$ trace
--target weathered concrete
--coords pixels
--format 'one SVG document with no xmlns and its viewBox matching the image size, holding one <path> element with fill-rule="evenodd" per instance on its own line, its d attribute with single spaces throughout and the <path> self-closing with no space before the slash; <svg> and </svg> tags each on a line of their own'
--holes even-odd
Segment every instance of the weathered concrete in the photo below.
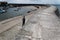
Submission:
<svg viewBox="0 0 60 40">
<path fill-rule="evenodd" d="M 41 9 L 37 10 L 35 13 L 34 11 L 35 15 L 34 13 L 23 27 L 24 28 L 20 29 L 20 31 L 17 35 L 15 40 L 42 40 L 41 37 L 41 33 L 40 24 L 39 20 L 40 22 L 40 17 L 38 16 L 38 12 L 41 12 L 43 10 Z"/>
<path fill-rule="evenodd" d="M 20 23 L 22 23 L 22 19 L 21 21 L 22 17 L 20 16 L 16 17 L 13 17 L 15 18 L 8 19 L 4 21 L 1 21 L 0 24 L 0 33 L 5 31 L 17 24 Z"/>
<path fill-rule="evenodd" d="M 2 24 L 3 22 L 2 26 L 3 25 L 0 30 L 1 30 L 0 33 L 0 40 L 15 40 L 15 36 L 16 36 L 18 32 L 19 34 L 19 30 L 22 29 L 22 16 L 20 16 L 18 17 L 9 19 L 1 22 Z M 26 16 L 26 23 L 27 21 L 31 16 L 33 14 Z M 5 24 L 4 25 L 4 23 L 5 23 Z M 10 25 L 7 25 L 8 24 Z M 0 24 L 0 26 L 1 26 L 1 25 Z M 4 26 L 5 25 L 7 26 Z M 2 29 L 2 27 L 3 27 L 3 28 Z"/>
<path fill-rule="evenodd" d="M 38 10 L 39 12 L 36 13 L 38 14 L 35 14 L 32 16 L 31 17 L 26 24 L 20 31 L 17 37 L 16 36 L 16 40 L 60 40 L 60 24 L 59 26 L 60 22 L 59 20 L 60 20 L 56 15 L 55 13 L 56 7 L 52 6 L 42 11 Z"/>
<path fill-rule="evenodd" d="M 43 40 L 60 40 L 60 35 L 59 37 L 60 33 L 58 32 L 60 32 L 59 28 L 60 30 L 60 21 L 58 20 L 60 20 L 56 15 L 54 11 L 57 9 L 53 6 L 49 8 L 48 8 L 45 10 L 43 10 L 45 11 L 40 14 L 41 15 L 40 18 L 40 24 L 42 27 L 41 26 L 42 32 L 42 36 Z"/>
</svg>

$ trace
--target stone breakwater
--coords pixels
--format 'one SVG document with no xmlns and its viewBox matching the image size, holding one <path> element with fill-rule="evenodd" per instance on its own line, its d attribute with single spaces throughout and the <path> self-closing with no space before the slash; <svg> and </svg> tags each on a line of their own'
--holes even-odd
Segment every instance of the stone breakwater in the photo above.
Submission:
<svg viewBox="0 0 60 40">
<path fill-rule="evenodd" d="M 60 24 L 59 26 L 60 22 L 59 20 L 60 20 L 55 13 L 56 7 L 52 6 L 43 10 L 42 11 L 38 10 L 37 13 L 32 16 L 31 17 L 25 25 L 20 31 L 17 35 L 16 39 L 14 40 L 60 40 L 60 37 L 59 39 L 60 36 L 59 37 L 60 34 L 60 29 L 59 31 L 60 27 Z"/>
<path fill-rule="evenodd" d="M 34 12 L 30 12 L 33 13 L 32 15 L 28 15 L 28 16 L 26 16 L 26 24 L 23 26 L 23 28 L 22 28 L 22 25 L 19 24 L 22 24 L 22 22 L 18 22 L 20 20 L 20 17 L 16 19 L 15 21 L 14 20 L 12 21 L 13 22 L 15 23 L 15 22 L 18 22 L 19 23 L 8 30 L 2 33 L 0 33 L 0 40 L 60 40 L 59 35 L 60 35 L 60 33 L 59 33 L 60 31 L 59 30 L 60 27 L 59 27 L 60 25 L 59 24 L 60 24 L 60 22 L 59 21 L 60 19 L 56 16 L 55 11 L 56 10 L 56 7 L 52 6 L 44 9 L 39 9 Z M 8 21 L 7 25 L 10 22 Z M 22 19 L 22 16 L 21 19 Z M 21 20 L 21 21 L 23 21 Z M 12 23 L 11 24 L 12 25 Z M 6 22 L 5 22 L 6 23 Z M 4 24 L 4 23 L 3 23 Z"/>
<path fill-rule="evenodd" d="M 15 40 L 15 36 L 19 31 L 22 27 L 22 16 L 16 16 L 18 17 L 14 17 L 0 22 L 0 40 Z M 35 13 L 33 12 L 37 10 L 36 9 L 35 7 L 31 9 L 34 11 L 32 11 L 29 13 L 27 13 L 26 17 L 25 15 L 26 21 L 27 22 L 30 17 Z M 30 10 L 31 8 L 32 7 L 28 7 Z"/>
</svg>

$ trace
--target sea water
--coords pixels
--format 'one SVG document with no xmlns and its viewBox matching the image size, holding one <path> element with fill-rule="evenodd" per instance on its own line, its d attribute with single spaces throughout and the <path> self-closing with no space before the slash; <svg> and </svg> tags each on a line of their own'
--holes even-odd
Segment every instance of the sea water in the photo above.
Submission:
<svg viewBox="0 0 60 40">
<path fill-rule="evenodd" d="M 18 11 L 16 7 L 14 8 L 8 8 L 6 13 L 4 13 L 0 14 L 0 21 L 6 20 L 7 19 L 12 18 L 17 16 L 26 15 L 28 11 L 33 11 L 29 8 L 25 8 L 23 7 L 19 8 L 19 9 Z"/>
</svg>

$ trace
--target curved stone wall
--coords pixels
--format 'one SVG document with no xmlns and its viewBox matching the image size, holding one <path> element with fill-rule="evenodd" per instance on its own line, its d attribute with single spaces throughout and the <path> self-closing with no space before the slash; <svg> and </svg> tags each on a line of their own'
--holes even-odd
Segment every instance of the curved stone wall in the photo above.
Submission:
<svg viewBox="0 0 60 40">
<path fill-rule="evenodd" d="M 37 13 L 32 16 L 31 17 L 25 25 L 24 27 L 23 25 L 23 27 L 20 31 L 17 38 L 15 39 L 18 40 L 60 40 L 59 36 L 60 38 L 59 34 L 60 36 L 60 30 L 59 32 L 60 28 L 59 30 L 60 26 L 59 23 L 60 25 L 60 21 L 58 20 L 60 20 L 56 15 L 55 13 L 56 7 L 52 6 L 48 8 L 41 11 L 39 10 L 36 12 L 34 13 Z"/>
</svg>

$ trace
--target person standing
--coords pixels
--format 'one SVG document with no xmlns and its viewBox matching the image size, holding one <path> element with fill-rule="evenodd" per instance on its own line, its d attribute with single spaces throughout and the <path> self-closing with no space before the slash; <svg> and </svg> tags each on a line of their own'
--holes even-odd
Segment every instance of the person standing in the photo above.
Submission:
<svg viewBox="0 0 60 40">
<path fill-rule="evenodd" d="M 23 16 L 22 22 L 22 26 L 24 26 L 25 22 L 25 16 Z"/>
</svg>

